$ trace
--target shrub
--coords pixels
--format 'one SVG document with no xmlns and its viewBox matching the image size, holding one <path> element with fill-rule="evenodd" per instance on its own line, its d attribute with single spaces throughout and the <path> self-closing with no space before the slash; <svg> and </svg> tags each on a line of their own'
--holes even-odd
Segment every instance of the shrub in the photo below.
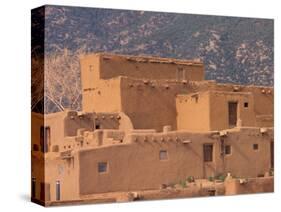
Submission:
<svg viewBox="0 0 281 212">
<path fill-rule="evenodd" d="M 216 180 L 225 181 L 226 176 L 224 174 L 220 174 L 215 177 Z"/>
<path fill-rule="evenodd" d="M 180 184 L 182 188 L 186 188 L 187 187 L 186 182 L 187 181 L 180 181 Z"/>
<path fill-rule="evenodd" d="M 212 182 L 214 181 L 214 177 L 210 176 L 209 175 L 208 179 L 211 183 Z"/>
<path fill-rule="evenodd" d="M 195 181 L 193 176 L 188 176 L 186 180 L 188 180 L 186 181 L 190 183 Z"/>
</svg>

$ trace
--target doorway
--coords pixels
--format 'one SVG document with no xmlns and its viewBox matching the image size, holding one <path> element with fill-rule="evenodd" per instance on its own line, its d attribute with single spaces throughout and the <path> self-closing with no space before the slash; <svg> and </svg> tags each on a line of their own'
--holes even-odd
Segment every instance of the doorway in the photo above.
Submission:
<svg viewBox="0 0 281 212">
<path fill-rule="evenodd" d="M 270 164 L 272 169 L 274 169 L 274 143 L 272 140 L 270 143 L 270 155 L 271 159 L 270 157 L 271 164 Z"/>
<path fill-rule="evenodd" d="M 61 197 L 60 181 L 56 181 L 56 201 L 59 201 Z"/>
<path fill-rule="evenodd" d="M 238 103 L 236 102 L 228 102 L 228 116 L 229 128 L 231 128 L 236 127 L 237 123 L 237 111 Z"/>
<path fill-rule="evenodd" d="M 214 156 L 213 158 L 214 151 L 214 147 L 212 143 L 207 143 L 203 144 L 203 172 L 204 178 L 206 178 L 214 176 L 215 172 L 214 165 L 216 165 L 212 162 L 214 162 Z"/>
</svg>

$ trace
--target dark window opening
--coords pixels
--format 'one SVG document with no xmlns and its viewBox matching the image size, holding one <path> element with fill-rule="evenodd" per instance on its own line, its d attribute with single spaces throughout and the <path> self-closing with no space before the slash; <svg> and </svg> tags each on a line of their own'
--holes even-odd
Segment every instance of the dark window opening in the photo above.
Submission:
<svg viewBox="0 0 281 212">
<path fill-rule="evenodd" d="M 95 129 L 100 129 L 100 124 L 96 124 L 95 127 Z"/>
<path fill-rule="evenodd" d="M 274 166 L 274 143 L 272 140 L 270 144 L 270 149 L 271 163 L 271 167 L 273 170 Z"/>
<path fill-rule="evenodd" d="M 50 145 L 50 127 L 46 126 L 48 127 L 41 126 L 40 129 L 40 141 L 41 151 L 45 153 L 48 152 L 48 149 Z"/>
<path fill-rule="evenodd" d="M 40 143 L 41 151 L 44 152 L 45 152 L 44 149 L 45 151 L 44 146 L 44 128 L 42 125 L 40 128 Z"/>
<path fill-rule="evenodd" d="M 244 102 L 244 108 L 248 108 L 248 102 Z"/>
<path fill-rule="evenodd" d="M 230 155 L 231 154 L 231 150 L 232 150 L 230 145 L 226 145 L 225 148 L 225 155 Z"/>
<path fill-rule="evenodd" d="M 168 158 L 168 154 L 166 150 L 160 150 L 159 155 L 159 159 L 162 160 L 167 160 Z"/>
<path fill-rule="evenodd" d="M 31 197 L 34 198 L 36 197 L 36 178 L 32 177 L 31 192 Z"/>
<path fill-rule="evenodd" d="M 107 162 L 99 162 L 98 165 L 98 172 L 101 173 L 107 172 Z"/>
<path fill-rule="evenodd" d="M 236 102 L 228 102 L 228 111 L 229 123 L 229 127 L 235 127 L 237 123 L 237 107 L 238 103 Z"/>
<path fill-rule="evenodd" d="M 56 181 L 56 200 L 59 201 L 60 199 L 60 194 L 61 196 L 60 192 L 61 194 L 60 187 L 60 181 Z"/>
<path fill-rule="evenodd" d="M 204 158 L 204 162 L 212 162 L 213 160 L 213 144 L 204 144 L 203 147 Z"/>
<path fill-rule="evenodd" d="M 37 144 L 33 144 L 33 151 L 39 151 L 39 148 Z"/>
<path fill-rule="evenodd" d="M 220 154 L 222 157 L 225 153 L 225 142 L 223 137 L 220 137 L 220 142 L 221 140 L 220 145 Z"/>
<path fill-rule="evenodd" d="M 253 144 L 253 150 L 258 150 L 259 149 L 259 145 L 257 144 Z"/>
</svg>

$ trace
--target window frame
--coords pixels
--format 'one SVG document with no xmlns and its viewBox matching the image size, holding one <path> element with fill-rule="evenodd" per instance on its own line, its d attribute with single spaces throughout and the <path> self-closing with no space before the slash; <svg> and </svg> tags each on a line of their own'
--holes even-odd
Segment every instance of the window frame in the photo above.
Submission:
<svg viewBox="0 0 281 212">
<path fill-rule="evenodd" d="M 97 170 L 99 174 L 103 174 L 108 173 L 108 170 L 109 166 L 108 162 L 104 161 L 99 161 L 101 162 L 98 162 L 97 166 Z M 105 165 L 104 168 L 105 166 L 105 170 L 103 170 L 101 169 L 101 165 Z"/>
<path fill-rule="evenodd" d="M 31 188 L 31 198 L 36 198 L 36 178 L 34 177 L 32 177 Z"/>
<path fill-rule="evenodd" d="M 259 151 L 259 144 L 258 143 L 254 143 L 252 146 L 252 149 L 255 151 Z"/>
<path fill-rule="evenodd" d="M 168 155 L 168 151 L 166 150 L 160 150 L 159 153 L 159 160 L 162 161 L 167 161 L 169 159 Z M 163 154 L 164 152 L 164 156 Z"/>
<path fill-rule="evenodd" d="M 60 201 L 61 199 L 61 185 L 60 180 L 56 180 L 56 201 Z"/>
<path fill-rule="evenodd" d="M 225 144 L 224 151 L 224 155 L 228 156 L 231 155 L 232 155 L 232 146 L 228 144 L 226 146 Z M 227 153 L 227 148 L 229 148 L 229 153 Z"/>
<path fill-rule="evenodd" d="M 41 152 L 45 153 L 49 152 L 49 149 L 51 145 L 51 130 L 50 126 L 40 126 L 40 148 Z"/>
<path fill-rule="evenodd" d="M 208 163 L 209 162 L 213 162 L 214 160 L 214 155 L 213 157 L 214 151 L 214 144 L 212 143 L 207 143 L 203 144 L 203 161 Z M 207 157 L 207 153 L 206 153 L 208 149 L 207 148 L 207 147 L 211 147 L 211 150 L 210 157 Z"/>
</svg>

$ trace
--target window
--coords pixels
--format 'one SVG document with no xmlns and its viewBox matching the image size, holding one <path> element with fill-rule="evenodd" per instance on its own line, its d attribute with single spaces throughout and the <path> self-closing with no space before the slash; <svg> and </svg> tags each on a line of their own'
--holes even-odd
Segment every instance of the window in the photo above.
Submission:
<svg viewBox="0 0 281 212">
<path fill-rule="evenodd" d="M 95 129 L 100 129 L 100 124 L 96 124 L 95 127 Z"/>
<path fill-rule="evenodd" d="M 229 127 L 231 128 L 236 126 L 237 122 L 237 104 L 239 103 L 235 102 L 228 102 L 228 111 Z"/>
<path fill-rule="evenodd" d="M 244 102 L 244 108 L 248 108 L 248 102 Z"/>
<path fill-rule="evenodd" d="M 98 172 L 101 173 L 107 172 L 107 162 L 99 162 L 98 165 Z"/>
<path fill-rule="evenodd" d="M 33 151 L 39 151 L 39 148 L 37 144 L 33 144 Z"/>
<path fill-rule="evenodd" d="M 274 143 L 272 140 L 270 143 L 270 154 L 271 158 L 270 156 L 271 160 L 271 168 L 274 168 Z"/>
<path fill-rule="evenodd" d="M 204 162 L 212 162 L 213 160 L 213 144 L 204 144 L 203 147 L 204 158 Z"/>
<path fill-rule="evenodd" d="M 168 159 L 168 155 L 166 150 L 160 150 L 159 155 L 159 159 L 162 160 L 167 160 Z"/>
<path fill-rule="evenodd" d="M 44 128 L 42 125 L 40 128 L 40 143 L 41 151 L 44 152 L 45 152 L 44 149 L 45 151 L 44 146 Z"/>
<path fill-rule="evenodd" d="M 45 153 L 46 152 L 48 152 L 48 148 L 50 144 L 50 127 L 46 126 L 48 127 L 41 126 L 40 129 L 40 141 L 41 151 Z"/>
<path fill-rule="evenodd" d="M 36 178 L 32 177 L 31 192 L 31 197 L 34 198 L 35 198 L 36 194 Z"/>
<path fill-rule="evenodd" d="M 230 155 L 231 154 L 231 150 L 232 150 L 230 145 L 226 145 L 225 148 L 225 155 Z"/>
<path fill-rule="evenodd" d="M 257 144 L 253 144 L 253 150 L 258 150 L 259 149 L 259 145 Z"/>
<path fill-rule="evenodd" d="M 60 199 L 60 181 L 56 181 L 56 200 L 59 201 Z"/>
</svg>

